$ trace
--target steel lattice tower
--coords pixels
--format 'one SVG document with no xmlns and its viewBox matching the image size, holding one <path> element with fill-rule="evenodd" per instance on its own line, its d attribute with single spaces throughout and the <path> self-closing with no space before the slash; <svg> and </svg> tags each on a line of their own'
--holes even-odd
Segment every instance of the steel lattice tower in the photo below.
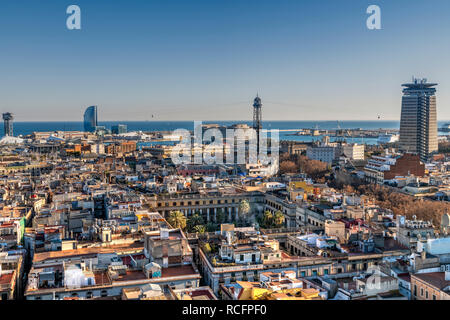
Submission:
<svg viewBox="0 0 450 320">
<path fill-rule="evenodd" d="M 260 132 L 262 128 L 262 105 L 261 100 L 258 95 L 257 95 L 255 99 L 254 98 L 253 109 L 253 127 L 256 131 L 257 137 L 257 151 L 259 155 L 260 141 Z"/>
</svg>

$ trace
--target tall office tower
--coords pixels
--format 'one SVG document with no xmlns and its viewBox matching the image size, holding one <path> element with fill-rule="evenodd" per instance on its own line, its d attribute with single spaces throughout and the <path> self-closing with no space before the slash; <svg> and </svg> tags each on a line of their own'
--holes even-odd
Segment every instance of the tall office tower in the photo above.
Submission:
<svg viewBox="0 0 450 320">
<path fill-rule="evenodd" d="M 257 96 L 254 100 L 253 107 L 253 127 L 256 131 L 257 137 L 257 152 L 259 155 L 260 141 L 260 132 L 262 128 L 262 114 L 261 110 L 262 106 L 261 100 L 258 95 Z"/>
<path fill-rule="evenodd" d="M 13 114 L 8 112 L 2 114 L 4 122 L 4 132 L 5 136 L 13 136 Z"/>
<path fill-rule="evenodd" d="M 419 155 L 422 161 L 427 161 L 432 153 L 438 151 L 437 130 L 437 118 L 435 89 L 436 83 L 427 83 L 427 79 L 417 79 L 413 78 L 413 82 L 401 85 L 405 87 L 403 90 L 400 132 L 400 151 L 417 154 Z"/>
<path fill-rule="evenodd" d="M 127 125 L 121 124 L 117 124 L 119 125 L 113 125 L 111 128 L 112 135 L 113 134 L 122 134 L 127 133 Z"/>
<path fill-rule="evenodd" d="M 84 131 L 89 132 L 95 132 L 95 131 L 97 127 L 97 106 L 91 106 L 86 109 L 86 110 L 84 114 Z"/>
</svg>

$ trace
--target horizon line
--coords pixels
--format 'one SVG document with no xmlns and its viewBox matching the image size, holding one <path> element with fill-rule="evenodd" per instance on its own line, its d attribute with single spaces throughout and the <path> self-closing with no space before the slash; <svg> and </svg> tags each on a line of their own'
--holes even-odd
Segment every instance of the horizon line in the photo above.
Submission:
<svg viewBox="0 0 450 320">
<path fill-rule="evenodd" d="M 212 122 L 210 121 L 225 122 L 252 122 L 252 119 L 240 120 L 224 120 L 212 119 L 194 120 L 190 119 L 188 120 L 99 120 L 98 123 L 105 122 L 184 122 L 205 121 Z M 262 122 L 359 122 L 363 121 L 370 122 L 384 122 L 389 121 L 391 122 L 400 121 L 400 119 L 382 119 L 370 120 L 366 119 L 352 120 L 321 120 L 314 119 L 310 120 L 262 120 Z M 14 121 L 14 123 L 25 123 L 56 122 L 61 122 L 82 123 L 85 121 L 81 120 L 23 120 L 21 121 Z M 450 119 L 438 119 L 437 122 L 441 122 L 450 121 Z"/>
</svg>

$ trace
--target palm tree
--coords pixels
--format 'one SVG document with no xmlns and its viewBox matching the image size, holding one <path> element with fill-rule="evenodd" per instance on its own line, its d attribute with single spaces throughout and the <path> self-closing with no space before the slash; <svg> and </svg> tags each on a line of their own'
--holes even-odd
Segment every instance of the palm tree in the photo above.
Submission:
<svg viewBox="0 0 450 320">
<path fill-rule="evenodd" d="M 272 225 L 273 219 L 273 215 L 271 211 L 268 210 L 264 212 L 262 219 L 262 224 L 264 228 L 270 228 Z"/>
<path fill-rule="evenodd" d="M 183 213 L 179 211 L 174 211 L 170 212 L 167 222 L 174 228 L 178 228 L 185 229 L 186 227 L 187 220 Z"/>
<path fill-rule="evenodd" d="M 278 228 L 282 227 L 284 225 L 285 219 L 284 215 L 281 211 L 277 211 L 273 217 L 273 224 Z"/>
<path fill-rule="evenodd" d="M 250 213 L 251 209 L 250 204 L 248 200 L 245 199 L 241 201 L 239 205 L 239 214 L 241 217 L 245 217 L 246 216 Z"/>
<path fill-rule="evenodd" d="M 187 224 L 188 228 L 190 232 L 193 232 L 194 228 L 198 225 L 203 225 L 204 223 L 203 218 L 198 212 L 193 215 L 192 215 L 190 219 L 188 219 Z"/>
<path fill-rule="evenodd" d="M 197 225 L 194 227 L 194 231 L 197 233 L 198 233 L 202 234 L 206 232 L 206 227 L 203 225 Z"/>
</svg>

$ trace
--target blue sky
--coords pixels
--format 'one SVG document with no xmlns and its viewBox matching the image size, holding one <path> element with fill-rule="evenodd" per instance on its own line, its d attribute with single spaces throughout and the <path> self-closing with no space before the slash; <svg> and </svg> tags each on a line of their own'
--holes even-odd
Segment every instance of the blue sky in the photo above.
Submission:
<svg viewBox="0 0 450 320">
<path fill-rule="evenodd" d="M 410 80 L 413 75 L 438 83 L 438 120 L 450 120 L 450 2 L 446 0 L 392 0 L 386 1 L 340 0 L 158 0 L 48 0 L 39 2 L 32 0 L 0 0 L 0 112 L 15 112 L 16 121 L 63 120 L 80 121 L 85 107 L 94 104 L 99 105 L 99 120 L 251 120 L 251 102 L 257 91 L 262 98 L 264 120 L 376 120 L 379 113 L 384 120 L 398 120 L 400 116 L 401 84 Z M 380 5 L 382 15 L 382 30 L 367 30 L 366 25 L 366 8 L 372 4 Z M 66 25 L 66 8 L 73 3 L 81 7 L 82 30 L 67 30 Z"/>
</svg>

